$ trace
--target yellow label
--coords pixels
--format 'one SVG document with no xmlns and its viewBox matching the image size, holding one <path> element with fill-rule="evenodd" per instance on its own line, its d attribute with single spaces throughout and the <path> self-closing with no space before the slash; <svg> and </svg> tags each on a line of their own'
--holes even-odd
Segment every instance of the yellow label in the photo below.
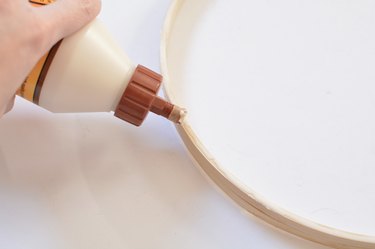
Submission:
<svg viewBox="0 0 375 249">
<path fill-rule="evenodd" d="M 23 83 L 21 87 L 18 92 L 18 95 L 28 100 L 33 102 L 34 100 L 34 95 L 37 85 L 39 77 L 41 74 L 42 70 L 47 58 L 47 54 L 43 56 L 32 70 Z"/>
<path fill-rule="evenodd" d="M 53 2 L 53 0 L 29 0 L 29 2 L 37 4 L 45 5 Z"/>
<path fill-rule="evenodd" d="M 49 67 L 56 52 L 59 45 L 59 43 L 53 47 L 50 52 L 43 56 L 38 62 L 27 77 L 17 92 L 18 95 L 34 103 L 38 104 L 41 88 L 44 82 L 45 77 Z M 28 0 L 34 6 L 46 5 L 53 2 L 53 0 Z"/>
</svg>

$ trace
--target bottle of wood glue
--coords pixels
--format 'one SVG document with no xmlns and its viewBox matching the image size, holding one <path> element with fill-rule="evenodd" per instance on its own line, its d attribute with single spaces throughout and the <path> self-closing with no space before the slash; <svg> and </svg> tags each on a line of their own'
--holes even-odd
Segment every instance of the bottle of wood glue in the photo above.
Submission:
<svg viewBox="0 0 375 249">
<path fill-rule="evenodd" d="M 158 97 L 157 93 L 161 85 L 162 76 L 142 66 L 134 65 L 104 27 L 97 19 L 73 35 L 62 40 L 51 49 L 48 54 L 41 58 L 18 91 L 18 95 L 37 104 L 46 109 L 53 112 L 115 112 L 115 116 L 137 126 L 141 125 L 150 111 L 167 118 L 175 123 L 179 123 L 185 114 L 184 110 Z M 31 2 L 45 4 L 45 0 Z"/>
</svg>

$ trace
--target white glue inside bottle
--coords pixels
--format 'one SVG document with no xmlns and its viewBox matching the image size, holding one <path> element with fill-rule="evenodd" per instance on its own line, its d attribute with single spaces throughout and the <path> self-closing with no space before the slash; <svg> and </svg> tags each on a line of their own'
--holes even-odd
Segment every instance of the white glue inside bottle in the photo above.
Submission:
<svg viewBox="0 0 375 249">
<path fill-rule="evenodd" d="M 142 66 L 134 65 L 104 27 L 98 20 L 94 21 L 73 35 L 64 39 L 54 46 L 47 55 L 40 59 L 19 90 L 17 94 L 50 111 L 59 113 L 64 112 L 109 112 L 114 111 L 116 116 L 137 126 L 141 125 L 149 111 L 165 117 L 178 124 L 185 114 L 184 110 L 158 97 L 157 93 L 161 85 L 162 76 Z"/>
</svg>

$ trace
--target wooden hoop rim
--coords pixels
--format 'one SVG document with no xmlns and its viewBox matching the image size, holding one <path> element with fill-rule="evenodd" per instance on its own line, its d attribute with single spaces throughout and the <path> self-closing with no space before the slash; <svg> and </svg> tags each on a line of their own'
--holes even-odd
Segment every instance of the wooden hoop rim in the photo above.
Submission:
<svg viewBox="0 0 375 249">
<path fill-rule="evenodd" d="M 325 226 L 296 215 L 269 203 L 255 192 L 246 186 L 236 183 L 236 178 L 221 170 L 222 169 L 219 165 L 207 151 L 202 143 L 191 128 L 188 122 L 184 122 L 183 124 L 175 126 L 189 152 L 199 169 L 227 195 L 239 205 L 246 210 L 264 221 L 278 228 L 308 240 L 336 248 L 345 249 L 371 249 L 375 248 L 375 237 L 351 233 Z M 164 24 L 161 41 L 161 70 L 164 77 L 164 91 L 168 99 L 175 102 L 175 97 L 171 94 L 170 85 L 174 83 L 170 82 L 167 59 L 168 51 L 168 43 L 171 29 L 185 0 L 174 0 L 171 5 Z"/>
</svg>

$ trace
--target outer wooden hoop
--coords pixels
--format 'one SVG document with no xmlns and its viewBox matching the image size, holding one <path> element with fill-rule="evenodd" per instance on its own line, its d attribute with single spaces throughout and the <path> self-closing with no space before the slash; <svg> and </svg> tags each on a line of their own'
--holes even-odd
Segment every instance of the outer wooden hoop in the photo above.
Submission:
<svg viewBox="0 0 375 249">
<path fill-rule="evenodd" d="M 271 205 L 254 191 L 245 186 L 241 185 L 234 177 L 221 170 L 218 163 L 214 159 L 206 150 L 203 144 L 199 140 L 187 121 L 182 124 L 176 127 L 185 145 L 196 163 L 203 172 L 223 191 L 238 204 L 247 211 L 278 228 L 303 238 L 322 244 L 336 248 L 345 249 L 371 249 L 375 248 L 375 237 L 349 233 L 344 231 L 334 229 L 311 221 L 293 214 L 276 206 Z M 169 36 L 175 20 L 185 0 L 174 0 L 170 7 L 164 26 L 161 43 L 161 70 L 164 77 L 164 89 L 167 97 L 174 102 L 175 98 L 172 94 L 169 87 L 171 83 L 169 78 L 167 58 Z"/>
</svg>

